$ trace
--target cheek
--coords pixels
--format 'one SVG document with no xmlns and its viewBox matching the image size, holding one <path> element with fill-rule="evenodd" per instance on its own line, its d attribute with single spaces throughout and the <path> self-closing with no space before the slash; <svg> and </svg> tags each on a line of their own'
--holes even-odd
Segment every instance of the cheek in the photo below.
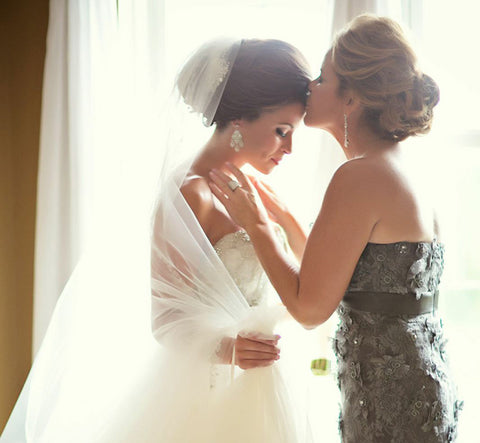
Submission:
<svg viewBox="0 0 480 443">
<path fill-rule="evenodd" d="M 252 138 L 252 143 L 251 147 L 257 154 L 261 156 L 265 156 L 273 150 L 277 150 L 279 143 L 278 139 L 275 135 L 263 134 L 258 134 L 253 140 Z"/>
</svg>

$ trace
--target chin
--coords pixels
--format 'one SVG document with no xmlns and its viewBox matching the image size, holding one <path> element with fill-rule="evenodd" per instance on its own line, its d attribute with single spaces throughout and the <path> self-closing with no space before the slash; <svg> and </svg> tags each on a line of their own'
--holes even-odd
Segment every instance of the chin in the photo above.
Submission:
<svg viewBox="0 0 480 443">
<path fill-rule="evenodd" d="M 262 174 L 267 175 L 268 175 L 272 172 L 275 167 L 275 166 L 271 167 L 263 167 L 255 168 L 256 170 Z"/>
</svg>

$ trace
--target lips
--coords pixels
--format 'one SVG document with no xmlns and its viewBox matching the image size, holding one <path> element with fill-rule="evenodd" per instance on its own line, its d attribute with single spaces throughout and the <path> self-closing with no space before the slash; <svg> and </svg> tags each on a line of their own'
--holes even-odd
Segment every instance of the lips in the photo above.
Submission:
<svg viewBox="0 0 480 443">
<path fill-rule="evenodd" d="M 279 159 L 271 158 L 271 159 L 276 165 L 280 165 L 279 164 L 281 160 L 281 158 Z"/>
</svg>

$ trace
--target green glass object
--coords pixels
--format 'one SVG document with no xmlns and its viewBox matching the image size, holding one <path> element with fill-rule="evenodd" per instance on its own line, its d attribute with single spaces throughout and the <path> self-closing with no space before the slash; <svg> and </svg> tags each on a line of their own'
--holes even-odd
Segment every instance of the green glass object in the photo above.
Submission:
<svg viewBox="0 0 480 443">
<path fill-rule="evenodd" d="M 311 361 L 311 370 L 314 375 L 322 375 L 320 376 L 329 375 L 331 372 L 331 362 L 329 359 L 323 358 L 318 358 L 320 359 L 315 359 Z"/>
</svg>

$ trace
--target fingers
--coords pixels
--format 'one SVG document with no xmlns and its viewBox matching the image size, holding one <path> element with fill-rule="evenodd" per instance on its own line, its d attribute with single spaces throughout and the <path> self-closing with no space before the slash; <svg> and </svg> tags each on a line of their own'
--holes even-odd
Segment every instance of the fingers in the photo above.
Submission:
<svg viewBox="0 0 480 443">
<path fill-rule="evenodd" d="M 237 364 L 240 368 L 245 370 L 252 369 L 260 367 L 266 367 L 270 366 L 274 364 L 276 360 L 262 360 L 264 361 L 256 360 L 245 360 Z"/>
<path fill-rule="evenodd" d="M 258 185 L 263 189 L 267 190 L 268 191 L 273 194 L 275 194 L 275 193 L 271 187 L 266 183 L 260 180 L 257 180 Z"/>
<path fill-rule="evenodd" d="M 263 367 L 271 365 L 280 358 L 280 349 L 276 346 L 278 341 L 279 336 L 275 336 L 258 333 L 248 333 L 251 337 L 255 335 L 263 338 L 255 338 L 257 339 L 243 337 L 240 335 L 237 336 L 235 348 L 235 362 L 241 369 L 248 369 L 256 367 Z"/>
<path fill-rule="evenodd" d="M 237 335 L 243 338 L 247 338 L 253 340 L 265 341 L 269 341 L 278 342 L 278 341 L 281 337 L 280 335 L 276 334 L 265 334 L 260 332 L 242 331 Z"/>
<path fill-rule="evenodd" d="M 226 208 L 228 203 L 228 199 L 227 197 L 220 187 L 214 182 L 209 182 L 209 186 L 212 192 L 219 200 Z M 210 175 L 212 180 L 214 180 L 214 176 Z"/>
<path fill-rule="evenodd" d="M 243 188 L 249 189 L 253 189 L 253 188 L 252 184 L 246 175 L 237 167 L 233 164 L 228 162 L 226 164 L 227 167 L 232 173 L 239 182 Z"/>
<path fill-rule="evenodd" d="M 275 344 L 271 344 L 263 342 L 254 341 L 246 339 L 237 339 L 236 344 L 236 350 L 239 352 L 252 352 L 263 353 L 267 354 L 276 355 L 280 353 L 280 349 Z"/>
</svg>

